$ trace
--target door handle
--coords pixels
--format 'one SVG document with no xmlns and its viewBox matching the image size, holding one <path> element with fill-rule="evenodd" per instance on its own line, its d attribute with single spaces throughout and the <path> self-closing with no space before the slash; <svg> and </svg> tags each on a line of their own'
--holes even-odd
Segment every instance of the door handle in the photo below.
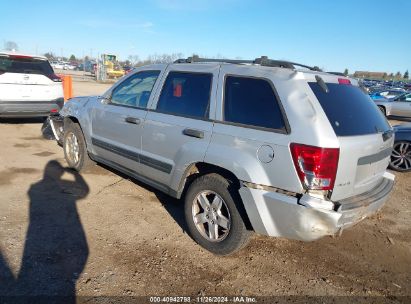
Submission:
<svg viewBox="0 0 411 304">
<path fill-rule="evenodd" d="M 204 138 L 204 132 L 202 131 L 197 130 L 188 128 L 187 128 L 183 130 L 183 134 L 187 136 L 203 139 L 201 138 Z"/>
<path fill-rule="evenodd" d="M 137 125 L 140 124 L 141 120 L 139 118 L 131 117 L 126 117 L 125 120 L 125 122 L 135 124 Z"/>
</svg>

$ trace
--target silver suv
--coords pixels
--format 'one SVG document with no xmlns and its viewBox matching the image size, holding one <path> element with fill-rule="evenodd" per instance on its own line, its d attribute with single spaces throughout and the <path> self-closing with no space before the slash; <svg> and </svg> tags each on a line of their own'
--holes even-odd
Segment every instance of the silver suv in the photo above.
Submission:
<svg viewBox="0 0 411 304">
<path fill-rule="evenodd" d="M 390 158 L 393 142 L 392 129 L 372 100 L 360 90 L 355 80 L 322 72 L 318 69 L 263 57 L 252 61 L 230 60 L 208 60 L 195 57 L 176 61 L 172 64 L 149 65 L 137 69 L 123 78 L 102 96 L 73 98 L 67 103 L 53 122 L 56 137 L 63 145 L 65 157 L 70 167 L 80 171 L 95 161 L 114 168 L 176 198 L 184 198 L 185 216 L 189 233 L 196 242 L 214 254 L 227 255 L 246 245 L 251 229 L 260 234 L 309 241 L 336 234 L 380 209 L 393 188 L 394 176 L 386 171 Z"/>
</svg>

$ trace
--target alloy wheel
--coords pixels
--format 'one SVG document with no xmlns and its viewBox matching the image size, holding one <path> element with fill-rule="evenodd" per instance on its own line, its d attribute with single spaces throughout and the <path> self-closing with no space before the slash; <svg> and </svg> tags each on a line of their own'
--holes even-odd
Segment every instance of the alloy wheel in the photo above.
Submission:
<svg viewBox="0 0 411 304">
<path fill-rule="evenodd" d="M 212 242 L 220 242 L 224 240 L 229 233 L 231 225 L 231 218 L 229 210 L 226 203 L 222 197 L 213 191 L 205 190 L 197 195 L 192 204 L 192 215 L 194 223 L 197 229 L 203 237 Z"/>
<path fill-rule="evenodd" d="M 403 142 L 399 142 L 394 145 L 394 147 L 391 156 L 391 166 L 395 169 L 399 170 L 400 171 L 406 171 L 411 169 L 411 143 Z"/>
<path fill-rule="evenodd" d="M 80 149 L 78 140 L 75 134 L 71 132 L 67 135 L 65 146 L 66 154 L 69 160 L 72 164 L 77 165 L 80 159 Z"/>
</svg>

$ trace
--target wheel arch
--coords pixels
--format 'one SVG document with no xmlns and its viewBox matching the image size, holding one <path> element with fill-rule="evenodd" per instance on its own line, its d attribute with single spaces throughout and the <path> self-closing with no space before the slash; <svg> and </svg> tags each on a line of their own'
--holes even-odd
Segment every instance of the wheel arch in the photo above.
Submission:
<svg viewBox="0 0 411 304">
<path fill-rule="evenodd" d="M 90 153 L 94 152 L 92 151 L 91 136 L 89 133 L 90 132 L 90 128 L 88 126 L 88 122 L 83 120 L 81 120 L 77 117 L 73 115 L 69 115 L 65 116 L 63 121 L 64 123 L 64 127 L 65 129 L 67 124 L 72 123 L 78 124 L 85 140 L 87 150 Z"/>
<path fill-rule="evenodd" d="M 238 209 L 246 226 L 248 230 L 253 230 L 251 222 L 249 218 L 244 204 L 238 191 L 241 187 L 241 181 L 234 173 L 227 169 L 217 165 L 205 162 L 197 162 L 189 165 L 186 169 L 181 179 L 179 187 L 177 191 L 177 198 L 185 197 L 184 196 L 187 190 L 193 181 L 197 178 L 204 175 L 213 173 L 220 175 L 229 181 L 231 189 L 236 197 L 233 198 L 237 203 Z"/>
</svg>

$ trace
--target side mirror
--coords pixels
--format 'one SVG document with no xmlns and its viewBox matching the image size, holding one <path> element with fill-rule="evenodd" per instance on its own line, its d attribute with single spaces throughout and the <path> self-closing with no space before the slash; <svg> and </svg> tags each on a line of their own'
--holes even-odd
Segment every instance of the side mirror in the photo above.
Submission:
<svg viewBox="0 0 411 304">
<path fill-rule="evenodd" d="M 104 96 L 100 96 L 99 99 L 99 101 L 103 104 L 109 104 L 110 102 L 110 98 Z"/>
</svg>

